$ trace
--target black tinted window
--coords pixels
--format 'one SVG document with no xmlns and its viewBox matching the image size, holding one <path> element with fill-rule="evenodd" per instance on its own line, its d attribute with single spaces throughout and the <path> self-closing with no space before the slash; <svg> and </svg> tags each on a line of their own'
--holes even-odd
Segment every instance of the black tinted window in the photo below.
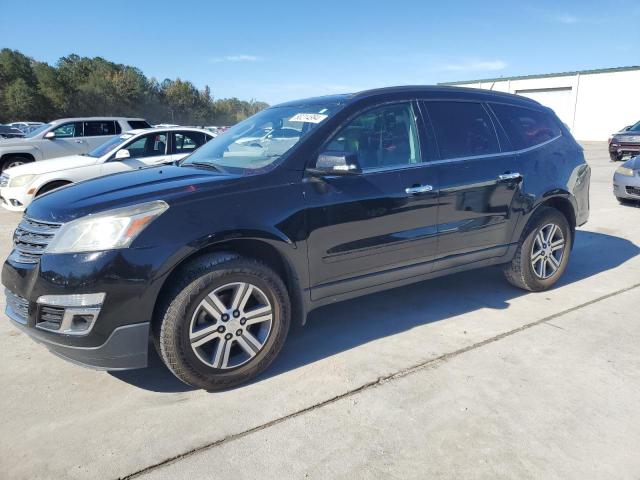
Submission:
<svg viewBox="0 0 640 480">
<path fill-rule="evenodd" d="M 526 108 L 500 104 L 491 104 L 491 106 L 515 148 L 522 149 L 534 146 L 556 137 L 562 133 L 556 120 L 550 113 Z"/>
<path fill-rule="evenodd" d="M 200 132 L 177 132 L 173 134 L 173 153 L 178 154 L 190 153 L 206 142 L 206 139 L 204 134 Z"/>
<path fill-rule="evenodd" d="M 418 144 L 418 139 L 414 113 L 411 105 L 407 103 L 387 106 L 370 110 L 357 117 L 340 130 L 325 149 L 332 151 L 353 152 L 358 154 L 360 164 L 363 169 L 372 169 L 391 166 L 399 166 L 420 163 L 420 154 Z"/>
<path fill-rule="evenodd" d="M 131 158 L 140 158 L 165 155 L 166 151 L 167 133 L 158 134 L 154 133 L 139 138 L 125 148 L 129 151 Z"/>
<path fill-rule="evenodd" d="M 129 120 L 126 122 L 130 125 L 131 129 L 141 129 L 150 128 L 151 126 L 149 123 L 143 120 Z"/>
<path fill-rule="evenodd" d="M 500 151 L 494 127 L 488 114 L 480 103 L 466 102 L 439 101 L 426 103 L 438 144 L 441 156 L 444 159 L 492 154 Z"/>
<path fill-rule="evenodd" d="M 95 136 L 100 136 L 115 135 L 116 131 L 114 121 L 88 121 L 84 123 L 84 137 Z"/>
</svg>

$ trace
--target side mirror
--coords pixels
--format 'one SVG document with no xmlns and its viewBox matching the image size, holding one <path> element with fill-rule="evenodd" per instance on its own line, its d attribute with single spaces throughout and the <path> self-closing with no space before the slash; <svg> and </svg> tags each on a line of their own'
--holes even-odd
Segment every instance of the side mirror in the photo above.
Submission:
<svg viewBox="0 0 640 480">
<path fill-rule="evenodd" d="M 359 163 L 357 154 L 352 152 L 346 152 L 326 151 L 319 155 L 314 168 L 308 170 L 313 174 L 323 176 L 334 176 L 357 175 L 362 173 L 362 169 Z"/>
<path fill-rule="evenodd" d="M 43 138 L 48 139 L 54 139 L 55 137 L 55 133 L 52 131 L 48 131 L 43 137 Z"/>
<path fill-rule="evenodd" d="M 116 160 L 121 160 L 126 159 L 131 157 L 131 156 L 130 152 L 126 149 L 121 149 L 116 152 L 115 157 Z"/>
</svg>

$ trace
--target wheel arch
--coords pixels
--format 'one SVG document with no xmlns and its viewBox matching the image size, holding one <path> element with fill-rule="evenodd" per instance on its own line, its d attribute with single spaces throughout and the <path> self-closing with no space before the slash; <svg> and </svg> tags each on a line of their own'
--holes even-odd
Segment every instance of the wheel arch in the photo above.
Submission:
<svg viewBox="0 0 640 480">
<path fill-rule="evenodd" d="M 45 193 L 48 193 L 48 191 L 44 192 L 42 191 L 49 186 L 54 184 L 58 185 L 54 188 L 58 188 L 74 183 L 73 181 L 65 179 L 60 179 L 50 179 L 44 180 L 37 188 L 34 197 L 36 197 Z"/>
<path fill-rule="evenodd" d="M 306 303 L 303 298 L 301 283 L 294 267 L 292 259 L 285 253 L 287 246 L 284 242 L 276 242 L 273 238 L 257 237 L 249 237 L 229 238 L 206 244 L 201 246 L 180 259 L 170 270 L 162 283 L 157 295 L 153 311 L 152 322 L 157 321 L 157 312 L 161 305 L 163 296 L 169 291 L 174 280 L 187 265 L 206 255 L 218 253 L 234 253 L 242 257 L 255 259 L 264 263 L 278 274 L 286 286 L 291 301 L 292 313 L 303 325 L 306 319 Z"/>
<path fill-rule="evenodd" d="M 556 209 L 565 216 L 570 226 L 572 238 L 575 238 L 575 232 L 577 224 L 577 206 L 576 201 L 570 193 L 566 191 L 561 191 L 555 190 L 540 197 L 540 201 L 535 204 L 528 212 L 520 226 L 516 240 L 520 238 L 525 230 L 527 225 L 535 213 L 542 207 L 550 207 Z"/>
<path fill-rule="evenodd" d="M 0 157 L 0 165 L 4 165 L 4 163 L 13 157 L 21 157 L 29 160 L 29 162 L 33 162 L 37 160 L 36 159 L 35 157 L 32 153 L 24 152 L 6 152 L 8 153 L 3 153 Z"/>
</svg>

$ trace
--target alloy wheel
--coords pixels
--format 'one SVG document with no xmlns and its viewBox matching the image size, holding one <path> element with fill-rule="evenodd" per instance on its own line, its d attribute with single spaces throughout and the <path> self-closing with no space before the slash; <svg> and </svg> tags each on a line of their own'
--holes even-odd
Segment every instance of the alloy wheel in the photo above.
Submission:
<svg viewBox="0 0 640 480">
<path fill-rule="evenodd" d="M 190 322 L 189 337 L 191 348 L 199 359 L 208 366 L 218 369 L 231 369 L 244 364 L 253 359 L 264 346 L 270 334 L 273 320 L 273 309 L 270 301 L 263 291 L 254 284 L 243 282 L 234 282 L 218 287 L 207 295 L 197 306 Z"/>
<path fill-rule="evenodd" d="M 562 230 L 558 225 L 551 223 L 545 225 L 538 230 L 533 243 L 531 255 L 531 265 L 536 276 L 541 279 L 546 279 L 554 275 L 561 266 L 566 243 Z"/>
</svg>

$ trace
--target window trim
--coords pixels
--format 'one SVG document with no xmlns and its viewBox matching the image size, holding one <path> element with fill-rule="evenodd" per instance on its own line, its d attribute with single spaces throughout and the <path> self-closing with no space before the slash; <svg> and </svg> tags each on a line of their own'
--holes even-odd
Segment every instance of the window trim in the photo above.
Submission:
<svg viewBox="0 0 640 480">
<path fill-rule="evenodd" d="M 165 143 L 165 153 L 157 155 L 142 157 L 130 157 L 133 158 L 150 158 L 156 156 L 162 156 L 171 155 L 167 153 L 169 146 L 169 142 L 171 137 L 170 132 L 164 131 L 158 132 L 150 132 L 142 133 L 135 137 L 131 138 L 117 149 L 113 153 L 105 162 L 117 161 L 121 161 L 120 159 L 116 160 L 116 156 L 117 152 L 123 149 L 127 149 L 131 144 L 139 140 L 144 137 L 152 135 L 164 134 L 167 135 L 167 140 Z"/>
<path fill-rule="evenodd" d="M 310 164 L 315 164 L 319 155 L 324 151 L 326 147 L 342 129 L 355 119 L 368 111 L 388 106 L 400 104 L 408 104 L 413 112 L 416 129 L 416 134 L 417 144 L 420 161 L 416 164 L 396 165 L 367 169 L 363 169 L 360 176 L 379 173 L 404 170 L 412 168 L 423 167 L 429 164 L 429 161 L 424 161 L 422 153 L 422 140 L 421 127 L 423 124 L 416 102 L 418 101 L 415 97 L 399 100 L 389 100 L 373 104 L 361 109 L 357 110 L 334 128 L 324 141 L 323 141 L 307 163 L 305 169 L 310 168 Z M 341 176 L 335 176 L 336 179 Z"/>
</svg>

